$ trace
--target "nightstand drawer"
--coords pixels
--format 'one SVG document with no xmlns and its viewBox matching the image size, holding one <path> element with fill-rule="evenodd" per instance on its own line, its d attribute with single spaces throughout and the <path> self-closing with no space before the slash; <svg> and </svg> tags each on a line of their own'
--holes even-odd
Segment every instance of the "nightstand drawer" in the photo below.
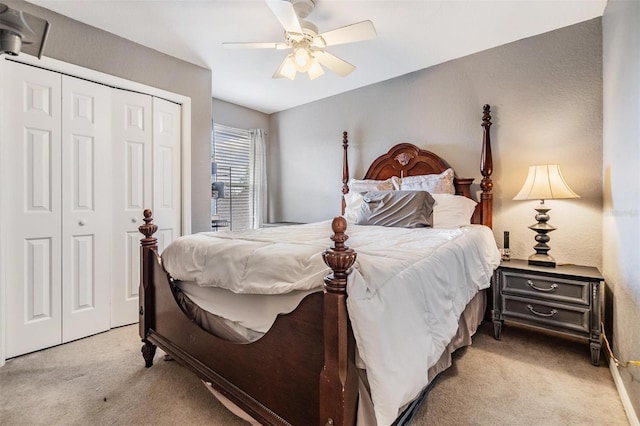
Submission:
<svg viewBox="0 0 640 426">
<path fill-rule="evenodd" d="M 524 296 L 532 296 L 536 298 L 545 299 L 566 303 L 577 304 L 589 306 L 589 294 L 590 282 L 542 276 L 505 270 L 502 271 L 503 277 L 503 286 L 502 290 L 504 294 L 508 294 Z"/>
<path fill-rule="evenodd" d="M 509 317 L 518 318 L 521 322 L 536 323 L 558 329 L 570 330 L 582 334 L 589 334 L 589 319 L 590 311 L 589 307 L 571 306 L 551 302 L 541 301 L 505 295 L 503 299 L 502 314 L 507 320 Z"/>
</svg>

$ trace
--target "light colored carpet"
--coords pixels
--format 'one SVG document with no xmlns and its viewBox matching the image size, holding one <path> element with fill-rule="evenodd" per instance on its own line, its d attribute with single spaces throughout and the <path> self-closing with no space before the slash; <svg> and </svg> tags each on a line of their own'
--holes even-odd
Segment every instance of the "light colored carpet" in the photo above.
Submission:
<svg viewBox="0 0 640 426">
<path fill-rule="evenodd" d="M 136 325 L 120 328 L 74 342 L 10 360 L 0 370 L 0 425 L 246 425 L 243 421 L 233 416 L 213 397 L 195 376 L 175 362 L 164 362 L 160 350 L 156 355 L 155 365 L 149 369 L 144 368 Z M 491 324 L 484 324 L 474 338 L 473 345 L 456 353 L 453 366 L 441 375 L 414 419 L 416 425 L 629 425 L 608 369 L 604 364 L 599 367 L 591 366 L 588 344 L 558 338 L 513 327 L 504 326 L 502 341 L 493 340 Z"/>
<path fill-rule="evenodd" d="M 603 354 L 599 367 L 592 366 L 588 343 L 559 337 L 545 333 L 517 327 L 503 326 L 501 341 L 494 340 L 492 324 L 483 323 L 470 346 L 455 353 L 452 367 L 441 374 L 414 419 L 415 425 L 547 425 L 551 426 L 588 425 L 630 425 Z"/>
<path fill-rule="evenodd" d="M 157 350 L 153 368 L 146 369 L 140 350 L 141 344 L 136 325 L 119 328 L 87 338 L 13 359 L 0 369 L 0 425 L 227 425 L 247 425 L 223 407 L 193 374 L 176 363 L 163 361 L 164 352 Z"/>
</svg>

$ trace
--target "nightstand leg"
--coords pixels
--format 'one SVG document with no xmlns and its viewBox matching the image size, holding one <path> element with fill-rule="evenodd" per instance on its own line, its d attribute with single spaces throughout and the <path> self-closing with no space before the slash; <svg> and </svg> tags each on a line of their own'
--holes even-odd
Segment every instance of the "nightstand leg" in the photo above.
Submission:
<svg viewBox="0 0 640 426">
<path fill-rule="evenodd" d="M 141 349 L 142 354 L 145 361 L 145 367 L 148 368 L 152 366 L 156 350 L 156 346 L 145 340 L 143 340 L 144 344 Z"/>
<path fill-rule="evenodd" d="M 494 327 L 494 335 L 495 339 L 500 340 L 502 324 L 503 322 L 500 310 L 496 309 L 492 309 L 491 313 L 493 325 Z M 494 297 L 494 306 L 497 306 L 496 299 L 495 294 Z"/>
<path fill-rule="evenodd" d="M 591 342 L 590 344 L 591 354 L 592 365 L 597 366 L 599 365 L 600 354 L 601 352 L 601 343 Z"/>
<path fill-rule="evenodd" d="M 494 320 L 493 322 L 494 328 L 494 335 L 495 339 L 500 340 L 501 335 L 502 321 L 498 320 Z"/>
</svg>

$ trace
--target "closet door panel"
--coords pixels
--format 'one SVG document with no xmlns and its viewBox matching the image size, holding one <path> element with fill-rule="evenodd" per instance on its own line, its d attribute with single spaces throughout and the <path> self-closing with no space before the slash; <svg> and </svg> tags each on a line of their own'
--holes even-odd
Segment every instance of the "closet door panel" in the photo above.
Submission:
<svg viewBox="0 0 640 426">
<path fill-rule="evenodd" d="M 143 209 L 152 207 L 152 100 L 151 96 L 115 89 L 112 94 L 112 117 L 113 167 L 114 171 L 113 182 L 113 229 L 114 247 L 111 316 L 111 327 L 134 323 L 138 321 L 138 300 L 140 277 L 140 241 L 142 237 L 137 228 L 142 225 Z"/>
<path fill-rule="evenodd" d="M 62 111 L 62 183 L 63 289 L 63 343 L 109 329 L 110 323 L 111 248 L 111 142 L 110 137 L 111 115 L 111 89 L 105 86 L 68 76 L 63 76 Z"/>
<path fill-rule="evenodd" d="M 162 251 L 172 240 L 181 235 L 181 109 L 180 105 L 157 98 L 153 98 L 153 209 L 155 221 L 159 228 L 157 234 L 159 251 Z"/>
<path fill-rule="evenodd" d="M 3 252 L 6 283 L 6 357 L 12 357 L 61 343 L 61 271 L 60 267 L 61 227 L 61 187 L 60 182 L 61 160 L 60 152 L 61 136 L 60 105 L 61 79 L 59 74 L 8 61 L 3 65 L 5 73 L 1 82 L 3 94 L 2 101 L 2 164 L 9 179 L 2 184 L 3 198 Z"/>
</svg>

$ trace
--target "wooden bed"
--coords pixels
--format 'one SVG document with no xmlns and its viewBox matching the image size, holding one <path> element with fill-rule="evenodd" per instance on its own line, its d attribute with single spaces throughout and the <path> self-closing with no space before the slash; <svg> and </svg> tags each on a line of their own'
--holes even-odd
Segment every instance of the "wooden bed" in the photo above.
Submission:
<svg viewBox="0 0 640 426">
<path fill-rule="evenodd" d="M 357 254 L 346 246 L 346 220 L 339 215 L 332 223 L 334 245 L 323 252 L 323 259 L 334 272 L 323 279 L 325 291 L 308 295 L 292 313 L 279 316 L 270 330 L 259 340 L 246 344 L 232 343 L 208 333 L 193 322 L 176 303 L 178 290 L 170 276 L 163 268 L 154 234 L 158 228 L 153 224 L 151 211 L 146 210 L 140 232 L 145 236 L 141 241 L 141 279 L 139 321 L 139 332 L 143 343 L 142 351 L 147 368 L 152 365 L 155 351 L 159 347 L 260 423 L 265 425 L 294 424 L 355 425 L 358 399 L 358 375 L 355 365 L 355 343 L 346 306 L 346 290 L 347 276 Z M 435 154 L 404 142 L 373 161 L 364 179 L 378 179 L 440 173 L 449 168 L 448 164 Z M 483 135 L 480 166 L 482 177 L 480 198 L 471 222 L 492 226 L 492 160 L 490 138 L 490 105 L 484 105 L 482 119 Z M 348 193 L 347 132 L 343 133 L 343 193 Z M 471 198 L 472 179 L 455 178 L 456 193 Z"/>
</svg>

